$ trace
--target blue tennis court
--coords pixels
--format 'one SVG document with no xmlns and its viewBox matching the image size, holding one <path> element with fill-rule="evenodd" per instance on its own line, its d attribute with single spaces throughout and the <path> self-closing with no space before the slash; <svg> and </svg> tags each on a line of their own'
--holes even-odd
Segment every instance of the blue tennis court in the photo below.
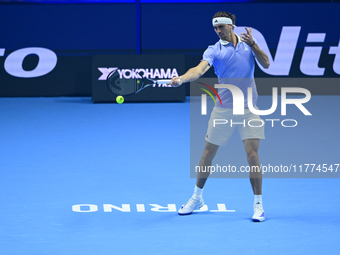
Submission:
<svg viewBox="0 0 340 255">
<path fill-rule="evenodd" d="M 206 208 L 189 216 L 178 216 L 177 211 L 193 194 L 195 179 L 190 178 L 190 99 L 183 103 L 155 103 L 93 104 L 90 98 L 0 98 L 0 126 L 1 212 L 0 245 L 2 254 L 85 254 L 277 254 L 338 254 L 340 249 L 340 202 L 340 180 L 336 178 L 263 178 L 263 200 L 267 221 L 255 224 L 251 221 L 253 197 L 249 180 L 244 178 L 213 178 L 208 180 L 204 193 Z M 307 105 L 314 117 L 303 119 L 299 128 L 294 131 L 266 129 L 267 139 L 260 143 L 260 161 L 269 161 L 273 164 L 339 164 L 338 148 L 340 120 L 336 112 L 339 96 L 315 96 Z M 245 160 L 242 144 L 235 133 L 230 141 L 234 150 L 229 149 L 234 161 Z M 198 151 L 203 151 L 204 138 L 201 143 L 197 142 Z M 269 98 L 261 95 L 259 102 L 268 102 Z M 223 149 L 218 156 L 223 157 Z"/>
</svg>

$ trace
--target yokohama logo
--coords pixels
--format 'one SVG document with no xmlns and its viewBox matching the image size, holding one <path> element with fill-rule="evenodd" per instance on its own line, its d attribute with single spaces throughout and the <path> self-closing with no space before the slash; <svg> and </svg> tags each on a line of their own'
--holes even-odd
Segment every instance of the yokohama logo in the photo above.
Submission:
<svg viewBox="0 0 340 255">
<path fill-rule="evenodd" d="M 112 72 L 118 72 L 120 76 L 121 80 L 122 78 L 129 79 L 133 79 L 137 78 L 138 79 L 142 78 L 157 79 L 170 79 L 174 77 L 179 76 L 176 68 L 170 69 L 172 68 L 162 69 L 164 68 L 157 69 L 159 68 L 147 68 L 125 69 L 118 69 L 118 67 L 108 67 L 110 68 L 102 67 L 98 67 L 98 70 L 103 74 L 97 79 L 100 80 L 106 80 L 107 76 Z"/>
</svg>

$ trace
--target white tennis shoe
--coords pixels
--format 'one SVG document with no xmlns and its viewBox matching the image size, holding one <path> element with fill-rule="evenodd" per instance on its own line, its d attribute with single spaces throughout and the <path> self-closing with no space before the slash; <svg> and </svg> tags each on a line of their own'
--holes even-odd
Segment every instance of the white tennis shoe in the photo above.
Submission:
<svg viewBox="0 0 340 255">
<path fill-rule="evenodd" d="M 254 214 L 252 218 L 252 221 L 255 222 L 263 222 L 265 219 L 265 214 L 263 208 L 264 207 L 260 204 L 255 204 L 254 207 Z"/>
<path fill-rule="evenodd" d="M 187 215 L 191 214 L 194 210 L 198 209 L 204 206 L 204 202 L 202 197 L 201 199 L 190 198 L 188 202 L 186 204 L 182 205 L 182 207 L 178 210 L 178 214 L 181 215 Z"/>
</svg>

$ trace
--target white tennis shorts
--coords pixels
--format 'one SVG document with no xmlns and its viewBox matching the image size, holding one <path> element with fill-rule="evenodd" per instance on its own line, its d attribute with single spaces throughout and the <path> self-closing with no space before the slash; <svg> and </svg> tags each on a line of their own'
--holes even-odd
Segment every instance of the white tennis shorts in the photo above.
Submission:
<svg viewBox="0 0 340 255">
<path fill-rule="evenodd" d="M 218 107 L 214 107 L 209 120 L 207 133 L 206 134 L 205 140 L 210 143 L 217 145 L 222 146 L 226 145 L 235 128 L 238 130 L 241 140 L 243 141 L 246 139 L 265 139 L 264 131 L 265 121 L 261 119 L 258 115 L 253 114 L 248 108 L 244 109 L 244 115 L 233 115 L 233 109 L 227 109 Z M 257 107 L 254 108 L 258 109 Z"/>
</svg>

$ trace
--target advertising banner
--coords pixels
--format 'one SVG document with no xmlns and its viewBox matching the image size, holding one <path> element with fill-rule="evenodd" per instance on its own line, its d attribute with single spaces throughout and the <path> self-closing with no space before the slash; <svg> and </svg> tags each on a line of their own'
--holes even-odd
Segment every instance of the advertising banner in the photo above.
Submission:
<svg viewBox="0 0 340 255">
<path fill-rule="evenodd" d="M 185 55 L 99 55 L 92 57 L 92 100 L 95 102 L 116 102 L 117 94 L 113 94 L 108 88 L 106 80 L 110 73 L 115 73 L 120 79 L 135 79 L 146 78 L 152 80 L 170 79 L 180 75 L 185 71 Z M 178 101 L 185 101 L 186 95 L 185 87 L 181 86 L 177 88 L 169 87 L 165 84 L 157 85 L 159 84 L 148 87 L 133 95 L 125 97 L 123 102 L 139 102 L 146 101 L 155 102 Z"/>
</svg>

